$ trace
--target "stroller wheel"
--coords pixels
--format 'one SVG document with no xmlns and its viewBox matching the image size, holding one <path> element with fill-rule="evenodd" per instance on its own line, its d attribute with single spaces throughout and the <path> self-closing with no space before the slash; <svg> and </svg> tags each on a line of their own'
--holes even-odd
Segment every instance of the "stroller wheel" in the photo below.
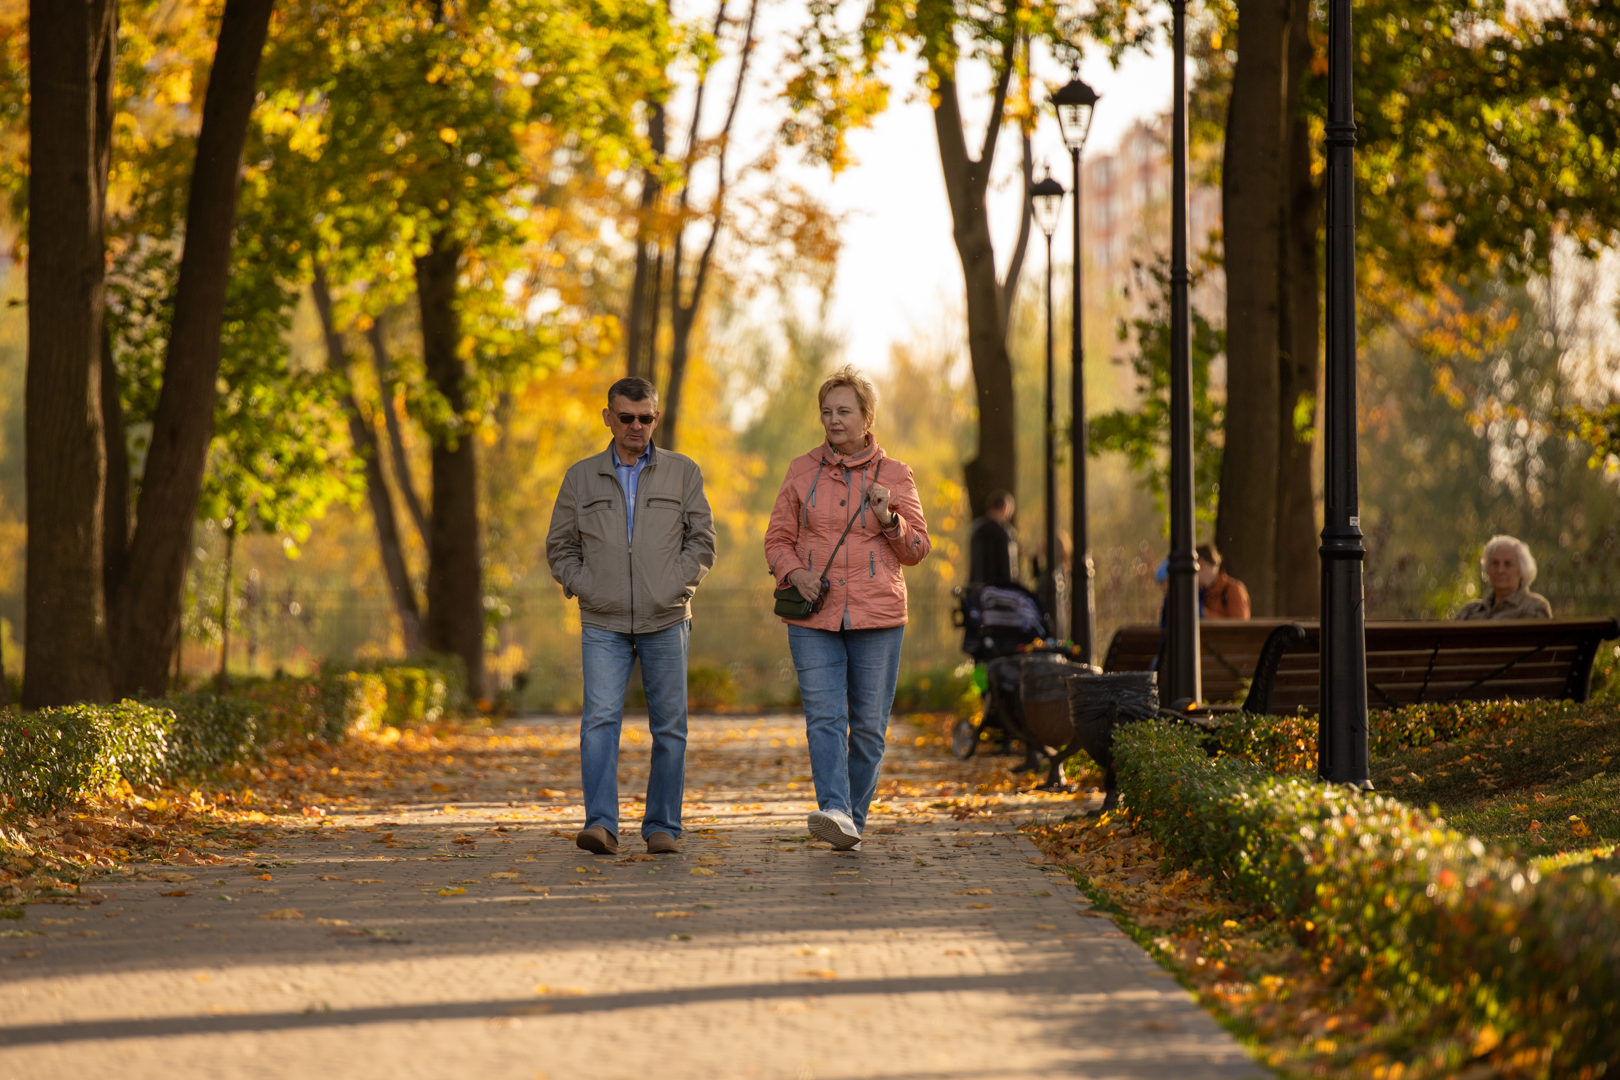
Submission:
<svg viewBox="0 0 1620 1080">
<path fill-rule="evenodd" d="M 951 732 L 951 748 L 954 755 L 961 760 L 967 760 L 975 753 L 979 739 L 979 731 L 971 720 L 964 718 L 957 721 Z"/>
</svg>

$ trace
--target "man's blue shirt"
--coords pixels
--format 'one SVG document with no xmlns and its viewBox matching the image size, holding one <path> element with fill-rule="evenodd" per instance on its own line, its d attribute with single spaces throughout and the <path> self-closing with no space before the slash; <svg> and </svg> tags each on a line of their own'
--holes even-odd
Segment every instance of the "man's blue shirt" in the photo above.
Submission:
<svg viewBox="0 0 1620 1080">
<path fill-rule="evenodd" d="M 647 449 L 631 464 L 623 464 L 615 444 L 611 449 L 612 459 L 621 486 L 626 496 L 627 540 L 633 544 L 633 527 L 637 488 L 640 473 L 650 461 L 652 447 L 650 441 Z"/>
</svg>

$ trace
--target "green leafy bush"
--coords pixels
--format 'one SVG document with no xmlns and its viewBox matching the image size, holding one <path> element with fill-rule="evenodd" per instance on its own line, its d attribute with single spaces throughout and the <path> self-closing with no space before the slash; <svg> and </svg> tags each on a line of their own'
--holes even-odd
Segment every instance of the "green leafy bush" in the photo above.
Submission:
<svg viewBox="0 0 1620 1080">
<path fill-rule="evenodd" d="M 689 708 L 700 709 L 722 708 L 736 703 L 738 695 L 736 682 L 729 668 L 697 665 L 688 669 L 688 698 Z"/>
<path fill-rule="evenodd" d="M 169 775 L 195 773 L 235 762 L 255 759 L 262 754 L 260 711 L 252 702 L 204 691 L 164 698 L 154 704 L 171 712 L 174 719 L 169 731 L 169 750 L 165 771 Z"/>
<path fill-rule="evenodd" d="M 352 728 L 373 729 L 385 724 L 403 727 L 435 722 L 466 706 L 465 678 L 459 661 L 431 658 L 421 663 L 380 664 L 363 671 L 327 672 L 314 681 L 282 678 L 239 682 L 227 696 L 204 691 L 178 695 L 147 703 L 127 701 L 114 705 L 79 705 L 28 713 L 0 712 L 0 815 L 44 815 L 121 778 L 135 784 L 178 777 L 262 757 L 274 746 L 310 739 L 336 743 Z"/>
<path fill-rule="evenodd" d="M 176 719 L 171 711 L 125 700 L 115 705 L 79 705 L 44 709 L 30 714 L 0 713 L 0 810 L 10 815 L 38 815 L 51 812 L 71 800 L 101 788 L 122 777 L 133 783 L 143 783 L 162 775 L 168 767 L 169 733 Z"/>
<path fill-rule="evenodd" d="M 938 666 L 906 671 L 898 679 L 893 711 L 897 713 L 918 712 L 956 712 L 962 699 L 972 688 L 971 670 L 958 675 L 952 667 Z"/>
<path fill-rule="evenodd" d="M 1373 711 L 1369 714 L 1369 753 L 1380 758 L 1406 749 L 1428 746 L 1438 741 L 1459 741 L 1487 731 L 1505 729 L 1548 718 L 1577 719 L 1583 706 L 1569 701 L 1535 700 L 1412 705 L 1397 710 Z M 1314 773 L 1316 769 L 1317 718 L 1313 715 L 1271 715 L 1237 714 L 1223 721 L 1217 735 L 1222 753 L 1250 761 L 1277 773 Z"/>
<path fill-rule="evenodd" d="M 365 665 L 334 676 L 346 684 L 340 695 L 343 703 L 340 710 L 346 717 L 345 727 L 356 724 L 368 728 L 387 725 L 403 728 L 435 723 L 449 716 L 465 711 L 469 706 L 464 665 L 457 656 L 433 655 L 406 662 L 383 662 Z"/>
<path fill-rule="evenodd" d="M 1597 1075 L 1620 1062 L 1620 883 L 1588 866 L 1571 868 L 1542 879 L 1533 867 L 1487 851 L 1483 844 L 1396 800 L 1269 772 L 1252 762 L 1229 756 L 1212 760 L 1200 749 L 1197 732 L 1146 722 L 1123 729 L 1114 738 L 1121 789 L 1128 811 L 1177 863 L 1205 873 L 1233 897 L 1268 910 L 1345 978 L 1363 978 L 1389 990 L 1395 1010 L 1405 1001 L 1450 1010 L 1461 1020 L 1502 1037 L 1504 1052 L 1543 1052 L 1549 1076 Z"/>
</svg>

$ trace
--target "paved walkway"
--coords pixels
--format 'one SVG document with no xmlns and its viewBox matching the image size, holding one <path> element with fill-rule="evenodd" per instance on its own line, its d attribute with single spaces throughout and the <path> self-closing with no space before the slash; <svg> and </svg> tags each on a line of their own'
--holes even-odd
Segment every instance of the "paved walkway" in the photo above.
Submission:
<svg viewBox="0 0 1620 1080">
<path fill-rule="evenodd" d="M 245 863 L 147 868 L 142 880 L 105 885 L 108 898 L 92 906 L 34 905 L 18 928 L 41 935 L 0 939 L 0 1078 L 468 1077 L 521 1080 L 779 1078 L 783 1080 L 1082 1077 L 1193 1080 L 1265 1076 L 1165 972 L 1101 916 L 1013 830 L 1019 803 L 1008 797 L 989 814 L 956 821 L 938 803 L 995 778 L 992 763 L 958 764 L 910 745 L 916 730 L 896 722 L 881 803 L 861 853 L 836 853 L 809 841 L 803 816 L 812 807 L 800 721 L 781 717 L 693 719 L 685 852 L 655 860 L 634 843 L 619 858 L 587 856 L 571 844 L 580 813 L 573 727 L 544 719 L 524 728 L 530 738 L 495 740 L 437 778 L 415 774 L 420 795 L 318 828 L 292 828 Z M 648 741 L 625 737 L 623 791 L 644 787 Z"/>
</svg>

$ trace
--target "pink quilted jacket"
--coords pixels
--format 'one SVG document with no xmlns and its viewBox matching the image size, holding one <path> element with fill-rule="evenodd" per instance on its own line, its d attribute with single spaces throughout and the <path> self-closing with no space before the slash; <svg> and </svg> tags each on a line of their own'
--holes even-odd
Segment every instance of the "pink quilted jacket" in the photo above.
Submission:
<svg viewBox="0 0 1620 1080">
<path fill-rule="evenodd" d="M 786 587 L 788 573 L 801 568 L 827 576 L 830 591 L 820 610 L 804 620 L 783 620 L 791 624 L 834 631 L 843 627 L 869 629 L 892 627 L 907 623 L 907 589 L 900 567 L 919 564 L 932 548 L 911 468 L 888 457 L 870 434 L 867 449 L 846 458 L 825 443 L 791 462 L 775 504 L 764 540 L 766 558 L 779 587 Z M 861 506 L 867 488 L 875 481 L 892 491 L 891 507 L 900 519 L 892 532 L 882 531 L 871 508 Z M 858 515 L 830 569 L 825 564 L 851 514 Z"/>
</svg>

